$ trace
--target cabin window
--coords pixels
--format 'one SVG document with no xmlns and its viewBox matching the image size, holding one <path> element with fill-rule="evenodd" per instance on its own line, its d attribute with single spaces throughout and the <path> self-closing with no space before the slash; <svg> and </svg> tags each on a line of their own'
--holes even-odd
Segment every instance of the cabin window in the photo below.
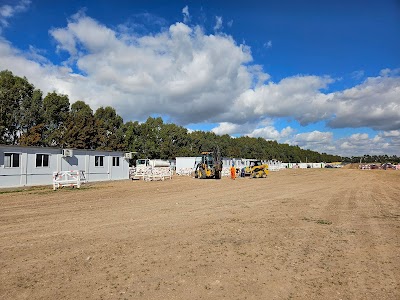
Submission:
<svg viewBox="0 0 400 300">
<path fill-rule="evenodd" d="M 103 167 L 104 165 L 104 156 L 95 156 L 95 166 L 98 167 Z"/>
<path fill-rule="evenodd" d="M 36 167 L 49 167 L 49 154 L 36 154 Z"/>
<path fill-rule="evenodd" d="M 113 162 L 112 160 L 113 166 L 119 166 L 119 157 L 113 157 Z"/>
<path fill-rule="evenodd" d="M 18 168 L 20 165 L 20 154 L 18 153 L 5 153 L 4 156 L 4 166 L 10 168 Z"/>
</svg>

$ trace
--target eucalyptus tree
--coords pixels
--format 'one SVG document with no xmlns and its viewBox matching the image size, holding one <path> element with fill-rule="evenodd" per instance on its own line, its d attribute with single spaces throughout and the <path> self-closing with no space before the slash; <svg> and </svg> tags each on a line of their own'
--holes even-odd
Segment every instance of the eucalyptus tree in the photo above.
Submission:
<svg viewBox="0 0 400 300">
<path fill-rule="evenodd" d="M 115 109 L 109 106 L 105 107 L 101 107 L 97 109 L 94 115 L 95 120 L 96 134 L 95 138 L 96 148 L 103 150 L 125 150 L 126 147 L 124 139 L 124 126 L 122 117 L 117 114 Z"/>
<path fill-rule="evenodd" d="M 96 134 L 95 121 L 92 110 L 89 105 L 82 101 L 77 101 L 71 105 L 71 108 L 67 118 L 64 123 L 64 133 L 62 138 L 60 142 L 60 146 L 64 147 L 68 147 L 82 149 L 95 149 L 95 144 L 94 139 Z"/>
<path fill-rule="evenodd" d="M 57 94 L 55 91 L 47 94 L 43 101 L 43 114 L 45 126 L 44 139 L 45 144 L 49 146 L 59 146 L 62 140 L 65 133 L 65 129 L 64 124 L 68 117 L 70 105 L 69 99 L 67 95 Z"/>
<path fill-rule="evenodd" d="M 0 143 L 9 144 L 18 144 L 20 135 L 25 131 L 26 132 L 29 124 L 28 119 L 35 113 L 30 113 L 30 105 L 34 92 L 34 86 L 29 83 L 27 79 L 16 76 L 15 77 L 11 71 L 5 70 L 0 72 Z"/>
</svg>

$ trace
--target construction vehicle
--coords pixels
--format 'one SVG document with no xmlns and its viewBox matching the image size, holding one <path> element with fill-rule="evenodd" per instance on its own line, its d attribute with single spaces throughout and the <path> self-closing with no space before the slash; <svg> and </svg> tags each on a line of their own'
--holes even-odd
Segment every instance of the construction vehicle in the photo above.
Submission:
<svg viewBox="0 0 400 300">
<path fill-rule="evenodd" d="M 244 168 L 244 174 L 245 176 L 249 176 L 252 178 L 263 178 L 267 177 L 269 171 L 268 168 L 268 164 L 264 164 L 259 160 L 255 160 L 250 162 L 250 165 Z"/>
<path fill-rule="evenodd" d="M 222 167 L 223 165 L 219 149 L 217 148 L 210 152 L 202 152 L 201 155 L 201 161 L 196 165 L 195 172 L 195 178 L 205 179 L 208 178 L 221 179 Z"/>
</svg>

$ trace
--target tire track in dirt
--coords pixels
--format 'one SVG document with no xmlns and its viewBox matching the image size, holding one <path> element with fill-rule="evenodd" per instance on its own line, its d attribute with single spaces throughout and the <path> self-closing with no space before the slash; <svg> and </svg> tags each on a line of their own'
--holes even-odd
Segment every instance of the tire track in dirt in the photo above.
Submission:
<svg viewBox="0 0 400 300">
<path fill-rule="evenodd" d="M 328 249 L 335 249 L 336 254 L 334 257 L 335 261 L 330 257 L 333 267 L 339 271 L 339 265 L 347 266 L 331 278 L 336 278 L 336 284 L 342 285 L 338 290 L 343 299 L 398 299 L 398 281 L 394 272 L 385 267 L 384 271 L 381 264 L 392 264 L 397 262 L 388 260 L 387 251 L 392 251 L 386 247 L 380 248 L 380 244 L 387 242 L 388 236 L 399 236 L 392 231 L 382 239 L 382 224 L 376 221 L 375 214 L 381 214 L 382 204 L 376 199 L 376 191 L 379 187 L 375 184 L 379 181 L 375 176 L 380 174 L 368 173 L 361 177 L 355 173 L 352 186 L 348 186 L 343 198 L 334 197 L 327 207 L 326 217 L 330 216 L 332 221 L 331 232 L 325 239 Z M 329 257 L 324 256 L 321 262 Z M 336 215 L 331 213 L 337 211 Z"/>
<path fill-rule="evenodd" d="M 313 189 L 313 182 L 309 182 L 310 186 L 305 186 L 306 192 L 302 197 L 303 206 L 302 210 L 303 216 L 299 215 L 293 229 L 293 233 L 288 238 L 291 243 L 289 254 L 285 267 L 292 271 L 292 288 L 288 291 L 287 298 L 294 299 L 318 299 L 327 293 L 334 297 L 339 295 L 337 289 L 324 290 L 324 286 L 328 285 L 331 287 L 334 282 L 332 275 L 335 271 L 330 264 L 331 257 L 342 256 L 338 247 L 332 248 L 331 245 L 332 234 L 330 225 L 337 217 L 335 213 L 337 203 L 340 198 L 340 188 L 332 189 L 331 186 L 340 186 L 337 181 L 327 181 L 325 186 L 319 184 L 317 189 Z M 329 212 L 329 218 L 323 218 L 325 207 Z M 340 183 L 344 178 L 339 178 Z"/>
</svg>

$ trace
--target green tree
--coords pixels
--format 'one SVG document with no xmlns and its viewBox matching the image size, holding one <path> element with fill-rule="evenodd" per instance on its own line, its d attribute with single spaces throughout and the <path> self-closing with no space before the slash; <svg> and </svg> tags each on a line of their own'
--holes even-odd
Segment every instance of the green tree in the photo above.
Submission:
<svg viewBox="0 0 400 300">
<path fill-rule="evenodd" d="M 31 102 L 34 90 L 34 86 L 28 82 L 26 78 L 15 76 L 10 71 L 6 70 L 0 72 L 0 143 L 11 144 L 18 144 L 19 136 L 23 128 L 21 123 L 22 119 L 22 112 L 21 108 L 24 108 L 24 104 Z"/>
<path fill-rule="evenodd" d="M 143 153 L 143 158 L 160 158 L 161 154 L 160 143 L 161 145 L 161 137 L 160 132 L 164 121 L 160 117 L 156 118 L 150 117 L 144 123 L 140 124 L 140 152 L 138 153 Z"/>
<path fill-rule="evenodd" d="M 77 101 L 71 105 L 71 109 L 67 118 L 64 124 L 65 131 L 63 137 L 59 146 L 71 148 L 86 149 L 95 149 L 95 144 L 94 140 L 96 132 L 95 131 L 95 121 L 92 110 L 89 105 L 82 101 Z"/>
<path fill-rule="evenodd" d="M 165 159 L 172 159 L 178 156 L 187 156 L 188 152 L 189 139 L 188 138 L 187 129 L 177 125 L 173 124 L 162 124 L 160 131 L 160 158 Z"/>
<path fill-rule="evenodd" d="M 44 143 L 49 146 L 60 146 L 61 141 L 63 140 L 63 136 L 65 132 L 64 123 L 68 117 L 70 104 L 69 99 L 67 95 L 60 95 L 55 92 L 47 94 L 43 101 L 43 114 L 45 126 L 46 128 L 44 134 Z"/>
<path fill-rule="evenodd" d="M 21 109 L 21 131 L 20 144 L 27 146 L 43 146 L 44 121 L 43 112 L 43 106 L 42 91 L 35 89 L 31 99 L 26 99 L 22 102 Z"/>
<path fill-rule="evenodd" d="M 43 113 L 43 106 L 42 91 L 37 89 L 33 91 L 32 97 L 27 97 L 22 101 L 21 106 L 21 131 L 26 132 L 31 128 L 40 124 L 44 122 Z"/>
<path fill-rule="evenodd" d="M 133 152 L 140 152 L 141 148 L 140 125 L 137 121 L 133 122 L 129 121 L 124 125 L 125 139 L 126 150 Z"/>
<path fill-rule="evenodd" d="M 106 150 L 125 150 L 126 146 L 124 139 L 124 132 L 123 119 L 116 112 L 114 108 L 107 106 L 98 108 L 94 114 L 96 131 L 95 141 L 97 149 Z"/>
</svg>

